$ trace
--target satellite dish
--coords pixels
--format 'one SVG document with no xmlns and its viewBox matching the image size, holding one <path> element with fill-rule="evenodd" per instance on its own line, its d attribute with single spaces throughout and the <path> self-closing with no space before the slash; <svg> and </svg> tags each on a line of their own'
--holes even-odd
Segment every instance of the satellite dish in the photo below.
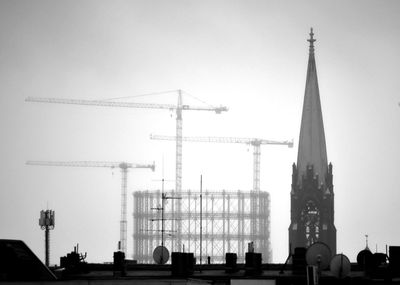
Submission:
<svg viewBox="0 0 400 285">
<path fill-rule="evenodd" d="M 349 260 L 345 255 L 341 254 L 336 254 L 332 259 L 330 263 L 330 270 L 333 275 L 338 278 L 343 278 L 347 276 L 350 272 L 351 268 L 351 265 Z"/>
<path fill-rule="evenodd" d="M 367 248 L 358 253 L 357 258 L 357 264 L 363 268 L 364 268 L 369 260 L 371 260 L 371 259 L 373 255 L 371 251 Z"/>
<path fill-rule="evenodd" d="M 330 263 L 331 257 L 331 251 L 329 247 L 329 246 L 324 243 L 320 242 L 316 242 L 309 247 L 306 252 L 306 261 L 308 265 L 318 266 L 320 270 L 324 270 L 327 269 Z"/>
<path fill-rule="evenodd" d="M 156 264 L 162 265 L 166 263 L 169 259 L 169 252 L 167 248 L 163 246 L 157 246 L 153 252 L 153 258 Z"/>
</svg>

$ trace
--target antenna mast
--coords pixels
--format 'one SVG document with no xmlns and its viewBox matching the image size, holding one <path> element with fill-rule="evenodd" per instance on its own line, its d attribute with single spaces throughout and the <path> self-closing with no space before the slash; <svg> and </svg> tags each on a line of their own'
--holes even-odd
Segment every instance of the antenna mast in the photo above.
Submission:
<svg viewBox="0 0 400 285">
<path fill-rule="evenodd" d="M 202 227 L 202 174 L 200 177 L 200 266 L 202 263 L 202 230 L 203 232 Z M 201 267 L 200 270 L 201 272 Z"/>
<path fill-rule="evenodd" d="M 48 267 L 50 263 L 50 230 L 53 230 L 55 226 L 55 212 L 52 210 L 45 210 L 47 211 L 42 210 L 40 213 L 39 224 L 42 230 L 45 230 L 45 265 Z"/>
</svg>

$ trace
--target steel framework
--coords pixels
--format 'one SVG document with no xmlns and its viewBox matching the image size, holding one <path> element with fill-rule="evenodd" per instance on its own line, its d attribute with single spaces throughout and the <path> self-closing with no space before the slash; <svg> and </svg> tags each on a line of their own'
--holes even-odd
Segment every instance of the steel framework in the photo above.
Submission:
<svg viewBox="0 0 400 285">
<path fill-rule="evenodd" d="M 164 244 L 169 251 L 180 251 L 193 252 L 196 258 L 200 260 L 200 252 L 202 252 L 202 260 L 206 260 L 209 255 L 212 263 L 225 263 L 225 253 L 230 252 L 238 253 L 238 262 L 244 262 L 248 242 L 254 242 L 255 251 L 262 253 L 263 262 L 270 262 L 272 258 L 272 252 L 270 244 L 270 200 L 268 192 L 260 191 L 202 191 L 202 250 L 200 250 L 200 192 L 187 190 L 179 194 L 180 200 L 169 200 L 164 202 Z M 154 210 L 162 205 L 161 196 L 161 191 L 139 191 L 133 193 L 133 259 L 140 263 L 153 263 L 153 250 L 161 244 L 162 227 L 161 212 Z M 174 228 L 176 216 L 173 211 L 176 201 L 180 202 L 181 210 L 180 219 L 180 227 Z M 164 192 L 169 196 L 177 195 L 174 190 Z"/>
</svg>

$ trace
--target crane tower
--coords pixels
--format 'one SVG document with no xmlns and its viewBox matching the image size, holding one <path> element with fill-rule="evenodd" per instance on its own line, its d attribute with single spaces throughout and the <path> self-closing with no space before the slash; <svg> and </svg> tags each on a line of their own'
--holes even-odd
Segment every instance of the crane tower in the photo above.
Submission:
<svg viewBox="0 0 400 285">
<path fill-rule="evenodd" d="M 254 149 L 253 154 L 253 190 L 257 192 L 260 191 L 260 165 L 261 149 L 261 145 L 285 145 L 291 148 L 293 147 L 293 141 L 279 141 L 254 138 L 227 137 L 182 137 L 182 141 L 195 142 L 221 143 L 236 143 L 243 144 L 252 145 Z M 161 135 L 150 135 L 150 139 L 157 140 L 175 140 L 175 137 L 171 136 Z"/>
<path fill-rule="evenodd" d="M 30 161 L 25 162 L 27 165 L 48 166 L 80 167 L 95 167 L 116 168 L 120 168 L 121 172 L 121 209 L 120 228 L 120 232 L 121 250 L 127 255 L 127 173 L 129 168 L 148 168 L 154 171 L 155 169 L 155 164 L 139 164 L 123 162 L 116 162 L 94 161 Z"/>
</svg>

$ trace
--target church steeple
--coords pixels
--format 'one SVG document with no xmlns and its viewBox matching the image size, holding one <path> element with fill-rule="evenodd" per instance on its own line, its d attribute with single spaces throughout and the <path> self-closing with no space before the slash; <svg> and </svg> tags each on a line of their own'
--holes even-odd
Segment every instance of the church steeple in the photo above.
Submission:
<svg viewBox="0 0 400 285">
<path fill-rule="evenodd" d="M 324 129 L 317 75 L 314 51 L 314 43 L 315 41 L 312 28 L 308 42 L 310 43 L 307 73 L 299 141 L 297 164 L 293 164 L 291 200 L 291 223 L 289 229 L 289 243 L 292 249 L 299 247 L 307 247 L 316 242 L 325 242 L 330 248 L 332 253 L 336 253 L 336 229 L 334 223 L 334 202 L 332 164 L 328 164 Z"/>
<path fill-rule="evenodd" d="M 309 166 L 313 166 L 315 175 L 318 175 L 323 180 L 327 171 L 327 155 L 324 128 L 322 114 L 318 83 L 315 59 L 314 50 L 314 42 L 315 42 L 313 30 L 311 27 L 310 38 L 307 42 L 310 42 L 308 64 L 304 99 L 301 124 L 297 164 L 297 168 L 299 172 L 298 182 L 301 184 L 301 177 L 306 174 L 307 168 Z M 318 181 L 321 183 L 324 181 Z"/>
</svg>

